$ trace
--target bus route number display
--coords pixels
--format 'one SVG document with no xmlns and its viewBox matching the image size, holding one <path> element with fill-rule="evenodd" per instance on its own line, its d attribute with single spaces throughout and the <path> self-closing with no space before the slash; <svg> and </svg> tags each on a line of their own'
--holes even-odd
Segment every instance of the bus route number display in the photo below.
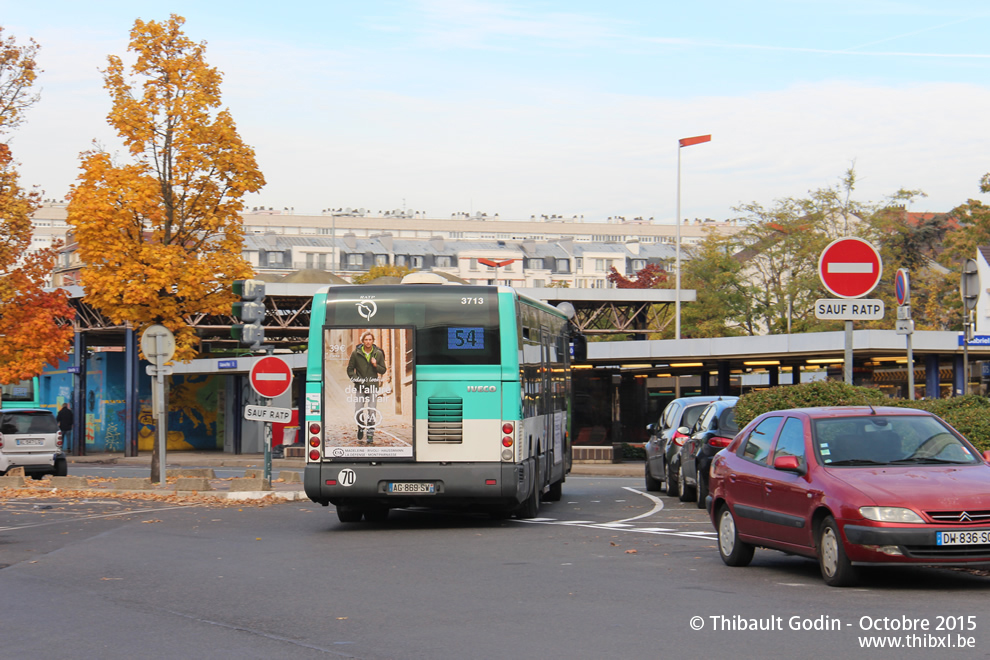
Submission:
<svg viewBox="0 0 990 660">
<path fill-rule="evenodd" d="M 457 328 L 448 328 L 448 350 L 469 349 L 484 349 L 484 327 L 459 327 Z"/>
</svg>

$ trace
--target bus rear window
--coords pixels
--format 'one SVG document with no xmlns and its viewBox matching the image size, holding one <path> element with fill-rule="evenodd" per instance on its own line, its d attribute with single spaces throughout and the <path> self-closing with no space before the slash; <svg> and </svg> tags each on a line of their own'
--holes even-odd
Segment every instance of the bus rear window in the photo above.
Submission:
<svg viewBox="0 0 990 660">
<path fill-rule="evenodd" d="M 497 289 L 490 287 L 464 286 L 430 286 L 398 285 L 374 288 L 374 293 L 362 292 L 361 286 L 332 288 L 328 294 L 326 325 L 331 326 L 414 326 L 416 333 L 416 362 L 423 365 L 500 364 Z"/>
</svg>

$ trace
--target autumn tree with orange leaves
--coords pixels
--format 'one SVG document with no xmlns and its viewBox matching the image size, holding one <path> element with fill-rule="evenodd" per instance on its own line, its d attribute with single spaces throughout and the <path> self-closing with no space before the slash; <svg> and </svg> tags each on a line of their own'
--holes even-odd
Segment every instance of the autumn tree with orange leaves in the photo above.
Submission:
<svg viewBox="0 0 990 660">
<path fill-rule="evenodd" d="M 195 357 L 199 342 L 186 320 L 194 314 L 229 314 L 233 300 L 231 281 L 252 276 L 252 267 L 242 259 L 243 231 L 241 216 L 244 194 L 260 190 L 265 181 L 256 163 L 253 149 L 241 140 L 229 111 L 220 107 L 221 72 L 205 63 L 205 43 L 194 43 L 181 31 L 186 19 L 173 14 L 166 22 L 136 20 L 131 32 L 128 50 L 136 59 L 127 72 L 121 57 L 109 55 L 103 81 L 113 100 L 108 119 L 129 152 L 129 162 L 119 162 L 103 149 L 83 153 L 80 176 L 71 191 L 67 220 L 78 243 L 86 301 L 116 323 L 130 322 L 138 332 L 155 323 L 168 327 L 176 336 L 176 359 L 186 361 Z"/>
<path fill-rule="evenodd" d="M 32 230 L 31 216 L 40 205 L 39 193 L 21 188 L 15 161 L 7 142 L 0 142 L 0 384 L 15 383 L 39 374 L 46 363 L 54 366 L 67 355 L 73 335 L 71 320 L 75 316 L 64 290 L 44 291 L 55 264 L 59 245 L 28 253 L 31 246 Z M 24 121 L 24 112 L 38 101 L 38 95 L 31 92 L 38 73 L 35 62 L 38 45 L 32 40 L 20 47 L 12 36 L 4 37 L 0 26 L 0 136 L 5 136 Z"/>
</svg>

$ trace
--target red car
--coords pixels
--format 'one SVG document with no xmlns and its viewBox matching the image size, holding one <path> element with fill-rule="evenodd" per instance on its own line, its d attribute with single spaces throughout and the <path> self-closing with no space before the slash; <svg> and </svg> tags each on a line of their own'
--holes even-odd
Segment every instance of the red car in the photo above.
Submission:
<svg viewBox="0 0 990 660">
<path fill-rule="evenodd" d="M 758 546 L 817 559 L 826 584 L 842 587 L 856 582 L 859 567 L 884 564 L 973 565 L 990 561 L 990 451 L 983 454 L 946 423 L 930 413 L 914 409 L 866 406 L 798 409 L 768 412 L 751 421 L 712 462 L 707 507 L 718 534 L 719 553 L 727 566 L 747 566 Z"/>
</svg>

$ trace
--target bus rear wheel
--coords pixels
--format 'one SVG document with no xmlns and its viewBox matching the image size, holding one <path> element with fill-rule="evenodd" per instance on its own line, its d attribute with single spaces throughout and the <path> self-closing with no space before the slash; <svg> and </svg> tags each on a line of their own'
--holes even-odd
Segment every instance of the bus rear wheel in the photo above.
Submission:
<svg viewBox="0 0 990 660">
<path fill-rule="evenodd" d="M 389 515 L 389 508 L 386 506 L 378 505 L 366 506 L 364 512 L 364 517 L 367 522 L 382 522 L 386 521 Z"/>
<path fill-rule="evenodd" d="M 341 523 L 356 523 L 361 521 L 364 511 L 356 506 L 348 504 L 339 504 L 335 506 L 338 518 Z"/>
<path fill-rule="evenodd" d="M 532 487 L 529 495 L 520 506 L 516 513 L 516 517 L 520 519 L 525 519 L 534 518 L 538 515 L 540 498 L 539 474 L 540 474 L 538 459 L 534 464 L 534 469 L 532 477 Z"/>
</svg>

